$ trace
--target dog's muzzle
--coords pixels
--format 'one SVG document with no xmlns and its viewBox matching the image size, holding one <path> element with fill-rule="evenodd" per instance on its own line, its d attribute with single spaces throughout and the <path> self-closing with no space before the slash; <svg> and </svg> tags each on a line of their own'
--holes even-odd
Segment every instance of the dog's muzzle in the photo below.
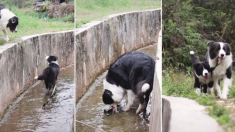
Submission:
<svg viewBox="0 0 235 132">
<path fill-rule="evenodd" d="M 104 110 L 104 114 L 106 114 L 108 116 L 114 113 L 115 113 L 115 109 L 112 105 L 108 110 Z"/>
</svg>

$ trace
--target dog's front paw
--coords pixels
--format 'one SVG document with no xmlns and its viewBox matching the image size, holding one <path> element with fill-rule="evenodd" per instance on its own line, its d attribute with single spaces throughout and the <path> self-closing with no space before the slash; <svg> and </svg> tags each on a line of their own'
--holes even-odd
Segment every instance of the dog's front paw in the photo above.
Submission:
<svg viewBox="0 0 235 132">
<path fill-rule="evenodd" d="M 213 90 L 213 88 L 207 88 L 207 92 L 208 94 L 212 94 Z"/>
<path fill-rule="evenodd" d="M 221 94 L 220 97 L 220 99 L 225 100 L 227 100 L 227 95 L 225 94 Z"/>
<path fill-rule="evenodd" d="M 195 94 L 196 92 L 199 96 L 201 93 L 201 89 L 200 88 L 196 88 L 195 90 Z"/>
<path fill-rule="evenodd" d="M 130 108 L 126 106 L 127 107 L 122 108 L 122 111 L 126 111 L 125 112 L 130 110 Z"/>
<path fill-rule="evenodd" d="M 7 43 L 9 40 L 9 38 L 7 36 L 5 40 L 6 40 Z"/>
<path fill-rule="evenodd" d="M 38 76 L 35 76 L 34 79 L 37 80 L 38 78 Z"/>
</svg>

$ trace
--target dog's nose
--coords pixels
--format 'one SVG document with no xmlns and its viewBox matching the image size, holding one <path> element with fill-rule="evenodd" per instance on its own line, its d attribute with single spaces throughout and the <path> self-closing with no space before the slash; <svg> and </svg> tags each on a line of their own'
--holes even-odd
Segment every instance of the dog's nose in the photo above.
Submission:
<svg viewBox="0 0 235 132">
<path fill-rule="evenodd" d="M 224 57 L 224 54 L 221 54 L 221 57 Z"/>
<path fill-rule="evenodd" d="M 17 32 L 16 30 L 15 32 Z"/>
<path fill-rule="evenodd" d="M 207 74 L 209 73 L 205 73 L 205 76 L 209 75 Z"/>
</svg>

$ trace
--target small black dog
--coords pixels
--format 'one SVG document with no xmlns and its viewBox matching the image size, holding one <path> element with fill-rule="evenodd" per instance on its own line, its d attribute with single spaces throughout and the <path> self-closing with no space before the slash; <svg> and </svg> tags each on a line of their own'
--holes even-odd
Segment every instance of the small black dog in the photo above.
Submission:
<svg viewBox="0 0 235 132">
<path fill-rule="evenodd" d="M 213 81 L 211 72 L 210 67 L 208 62 L 200 62 L 198 58 L 194 55 L 194 51 L 190 51 L 190 53 L 192 64 L 193 71 L 195 80 L 194 84 L 195 92 L 200 94 L 201 92 L 206 93 L 212 93 L 213 87 Z"/>
<path fill-rule="evenodd" d="M 54 56 L 47 56 L 45 57 L 46 59 L 49 63 L 49 67 L 48 67 L 44 70 L 42 75 L 40 76 L 36 76 L 35 79 L 40 80 L 44 80 L 45 82 L 46 88 L 48 91 L 47 95 L 48 93 L 49 95 L 49 91 L 55 88 L 55 83 L 56 85 L 57 78 L 59 74 L 60 69 L 58 63 L 58 57 Z M 52 93 L 53 95 L 53 92 Z"/>
</svg>

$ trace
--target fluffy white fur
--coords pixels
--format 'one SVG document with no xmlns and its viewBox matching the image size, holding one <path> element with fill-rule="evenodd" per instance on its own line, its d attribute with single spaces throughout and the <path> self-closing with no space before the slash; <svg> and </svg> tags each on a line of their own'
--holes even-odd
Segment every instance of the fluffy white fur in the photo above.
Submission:
<svg viewBox="0 0 235 132">
<path fill-rule="evenodd" d="M 150 85 L 147 83 L 145 83 L 142 87 L 142 92 L 146 93 L 145 92 L 150 88 Z"/>
<path fill-rule="evenodd" d="M 7 33 L 7 27 L 6 27 L 8 23 L 9 19 L 15 16 L 17 16 L 9 10 L 7 9 L 2 9 L 0 13 L 1 13 L 0 26 L 0 30 L 4 32 L 5 37 L 6 41 L 10 41 L 9 40 Z M 17 28 L 14 30 L 17 31 Z"/>
<path fill-rule="evenodd" d="M 223 43 L 220 43 L 221 49 L 219 52 L 218 57 L 221 57 L 221 54 L 224 54 L 223 61 L 222 59 L 213 71 L 214 90 L 217 92 L 218 96 L 222 99 L 227 99 L 228 91 L 229 91 L 229 87 L 233 86 L 232 85 L 232 78 L 230 79 L 227 78 L 225 74 L 226 74 L 226 71 L 228 67 L 232 64 L 232 53 L 229 54 L 231 55 L 226 56 L 226 54 L 222 47 L 223 47 Z M 223 87 L 223 91 L 221 95 L 221 90 L 219 84 L 218 86 L 218 81 L 221 79 L 223 79 L 224 83 Z M 212 67 L 216 65 L 216 62 L 217 58 L 212 60 L 210 59 L 209 58 L 210 67 Z"/>
<path fill-rule="evenodd" d="M 190 54 L 193 55 L 194 53 L 194 51 L 190 51 Z"/>
<path fill-rule="evenodd" d="M 105 78 L 103 81 L 104 90 L 105 89 L 106 89 L 111 91 L 113 95 L 112 98 L 114 101 L 115 102 L 121 102 L 121 100 L 122 100 L 124 96 L 124 92 L 125 92 L 123 88 L 119 86 L 118 88 L 116 85 L 113 85 L 107 82 Z"/>
<path fill-rule="evenodd" d="M 136 97 L 136 96 L 132 90 L 126 90 L 127 92 L 127 105 L 121 110 L 126 111 L 130 110 L 130 109 L 133 104 Z"/>
</svg>

